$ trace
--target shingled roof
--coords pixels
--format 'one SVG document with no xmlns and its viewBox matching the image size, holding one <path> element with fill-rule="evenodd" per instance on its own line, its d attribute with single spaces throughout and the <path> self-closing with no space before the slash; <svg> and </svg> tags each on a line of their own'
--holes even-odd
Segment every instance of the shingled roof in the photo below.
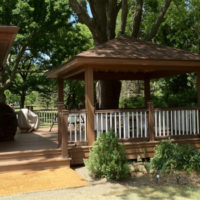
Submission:
<svg viewBox="0 0 200 200">
<path fill-rule="evenodd" d="M 189 60 L 196 61 L 194 60 L 200 61 L 200 55 L 179 49 L 157 44 L 150 42 L 141 40 L 133 39 L 130 37 L 124 35 L 109 41 L 103 44 L 99 45 L 91 50 L 85 51 L 77 55 L 77 57 L 93 57 L 93 58 L 97 57 L 106 58 L 104 57 L 111 58 L 135 59 L 161 60 Z"/>
<path fill-rule="evenodd" d="M 180 69 L 182 74 L 183 72 L 196 71 L 200 70 L 200 55 L 195 53 L 162 45 L 161 45 L 146 41 L 133 39 L 130 37 L 124 35 L 97 46 L 90 50 L 85 51 L 79 54 L 72 59 L 67 62 L 63 64 L 58 68 L 48 73 L 47 76 L 50 78 L 56 78 L 61 77 L 63 78 L 72 76 L 68 74 L 77 74 L 76 71 L 82 73 L 85 67 L 92 67 L 95 72 L 102 71 L 119 72 L 146 73 L 144 74 L 158 72 L 161 70 L 168 74 L 178 74 Z M 174 66 L 179 66 L 174 73 Z M 173 71 L 172 73 L 168 71 Z"/>
</svg>

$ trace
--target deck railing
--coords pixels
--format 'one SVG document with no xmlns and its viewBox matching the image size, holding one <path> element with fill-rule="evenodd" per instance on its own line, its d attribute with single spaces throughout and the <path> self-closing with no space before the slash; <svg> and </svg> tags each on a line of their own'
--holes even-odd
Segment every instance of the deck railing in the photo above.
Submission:
<svg viewBox="0 0 200 200">
<path fill-rule="evenodd" d="M 171 136 L 169 137 L 178 136 L 186 136 L 197 135 L 200 133 L 199 130 L 199 109 L 197 108 L 171 108 L 169 109 L 154 109 L 155 132 L 155 137 L 160 137 Z"/>
<path fill-rule="evenodd" d="M 49 126 L 54 123 L 57 123 L 57 109 L 45 109 L 41 110 L 34 110 L 33 112 L 37 114 L 39 118 L 40 122 L 40 125 L 43 126 Z"/>
<path fill-rule="evenodd" d="M 86 130 L 86 112 L 84 111 L 71 111 L 69 112 L 68 121 L 68 141 L 71 142 L 85 142 L 87 141 Z"/>
<path fill-rule="evenodd" d="M 100 132 L 106 132 L 112 130 L 116 133 L 119 139 L 123 141 L 127 141 L 126 139 L 142 141 L 163 139 L 164 138 L 171 138 L 200 137 L 200 131 L 199 117 L 200 108 L 153 108 L 152 104 L 150 103 L 148 108 L 144 109 L 126 109 L 104 110 L 95 110 L 94 127 L 96 135 L 97 137 Z M 67 114 L 66 119 L 68 122 L 65 128 L 67 132 L 68 138 L 68 142 L 73 143 L 87 143 L 87 114 L 85 110 L 80 111 L 65 111 Z"/>
<path fill-rule="evenodd" d="M 95 130 L 97 134 L 97 135 L 101 132 L 107 132 L 107 131 L 112 129 L 117 135 L 119 139 L 134 138 L 132 139 L 141 138 L 147 138 L 148 134 L 148 113 L 146 109 L 125 109 L 123 110 L 117 109 L 115 110 L 96 110 L 95 113 Z"/>
</svg>

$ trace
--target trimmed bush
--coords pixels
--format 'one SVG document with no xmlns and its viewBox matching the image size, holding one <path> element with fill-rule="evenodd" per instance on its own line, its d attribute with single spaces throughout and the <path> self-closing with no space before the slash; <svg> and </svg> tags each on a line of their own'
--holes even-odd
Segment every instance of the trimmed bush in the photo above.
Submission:
<svg viewBox="0 0 200 200">
<path fill-rule="evenodd" d="M 92 148 L 90 152 L 90 155 L 88 160 L 84 160 L 84 162 L 86 166 L 89 170 L 92 175 L 98 178 L 106 178 L 111 179 L 118 180 L 122 179 L 126 177 L 130 174 L 130 171 L 127 159 L 125 153 L 125 148 L 124 146 L 119 144 L 118 142 L 118 138 L 117 137 L 113 131 L 109 131 L 108 133 L 100 133 L 97 139 L 94 143 Z"/>
<path fill-rule="evenodd" d="M 151 165 L 154 170 L 162 172 L 172 172 L 175 170 L 184 170 L 189 173 L 193 172 L 191 171 L 196 171 L 200 172 L 200 154 L 195 147 L 194 147 L 190 145 L 182 145 L 175 144 L 170 141 L 166 141 L 168 142 L 162 142 L 158 145 L 155 148 L 155 155 L 151 161 Z"/>
</svg>

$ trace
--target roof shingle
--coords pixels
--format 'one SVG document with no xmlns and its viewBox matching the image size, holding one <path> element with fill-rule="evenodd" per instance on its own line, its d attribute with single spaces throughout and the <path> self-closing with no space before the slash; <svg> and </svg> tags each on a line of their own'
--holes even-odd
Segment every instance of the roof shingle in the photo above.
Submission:
<svg viewBox="0 0 200 200">
<path fill-rule="evenodd" d="M 182 60 L 200 61 L 200 55 L 179 49 L 174 48 L 162 45 L 152 43 L 152 42 L 145 41 L 133 39 L 132 38 L 128 36 L 123 35 L 119 37 L 97 46 L 91 50 L 85 51 L 77 55 L 76 57 L 91 57 L 106 58 L 104 57 L 111 58 L 121 58 L 128 59 L 161 60 L 177 60 L 184 61 Z"/>
</svg>

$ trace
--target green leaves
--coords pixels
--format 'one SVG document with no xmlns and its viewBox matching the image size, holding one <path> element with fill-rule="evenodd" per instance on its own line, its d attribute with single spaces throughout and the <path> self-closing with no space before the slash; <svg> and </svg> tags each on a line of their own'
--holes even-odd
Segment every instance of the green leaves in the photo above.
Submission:
<svg viewBox="0 0 200 200">
<path fill-rule="evenodd" d="M 51 69 L 58 66 L 63 62 L 68 60 L 73 56 L 84 50 L 88 49 L 93 45 L 91 35 L 86 26 L 73 24 L 70 20 L 72 13 L 67 0 L 15 0 L 17 1 L 9 0 L 0 0 L 0 24 L 7 25 L 12 25 L 19 26 L 20 29 L 12 49 L 10 58 L 8 63 L 5 67 L 4 79 L 8 80 L 14 69 L 18 55 L 20 55 L 20 50 L 25 46 L 25 52 L 21 55 L 19 64 L 17 65 L 18 73 L 15 80 L 10 87 L 13 92 L 18 91 L 21 93 L 25 90 L 24 94 L 29 94 L 33 91 L 37 91 L 46 96 L 44 91 L 48 91 L 51 84 L 44 77 L 43 71 Z M 27 65 L 31 64 L 31 69 L 27 69 Z M 42 73 L 32 73 L 32 71 L 39 71 Z M 53 96 L 49 92 L 47 96 Z M 20 78 L 21 75 L 27 78 Z M 22 75 L 18 72 L 23 71 Z M 54 86 L 52 90 L 56 90 Z"/>
<path fill-rule="evenodd" d="M 175 170 L 184 170 L 189 173 L 193 171 L 200 171 L 200 154 L 193 146 L 189 145 L 181 146 L 177 144 L 171 143 L 171 141 L 166 141 L 168 142 L 162 142 L 157 146 L 155 148 L 155 155 L 151 161 L 151 165 L 154 170 L 156 171 L 160 171 L 161 173 L 166 172 L 172 172 Z"/>
</svg>

